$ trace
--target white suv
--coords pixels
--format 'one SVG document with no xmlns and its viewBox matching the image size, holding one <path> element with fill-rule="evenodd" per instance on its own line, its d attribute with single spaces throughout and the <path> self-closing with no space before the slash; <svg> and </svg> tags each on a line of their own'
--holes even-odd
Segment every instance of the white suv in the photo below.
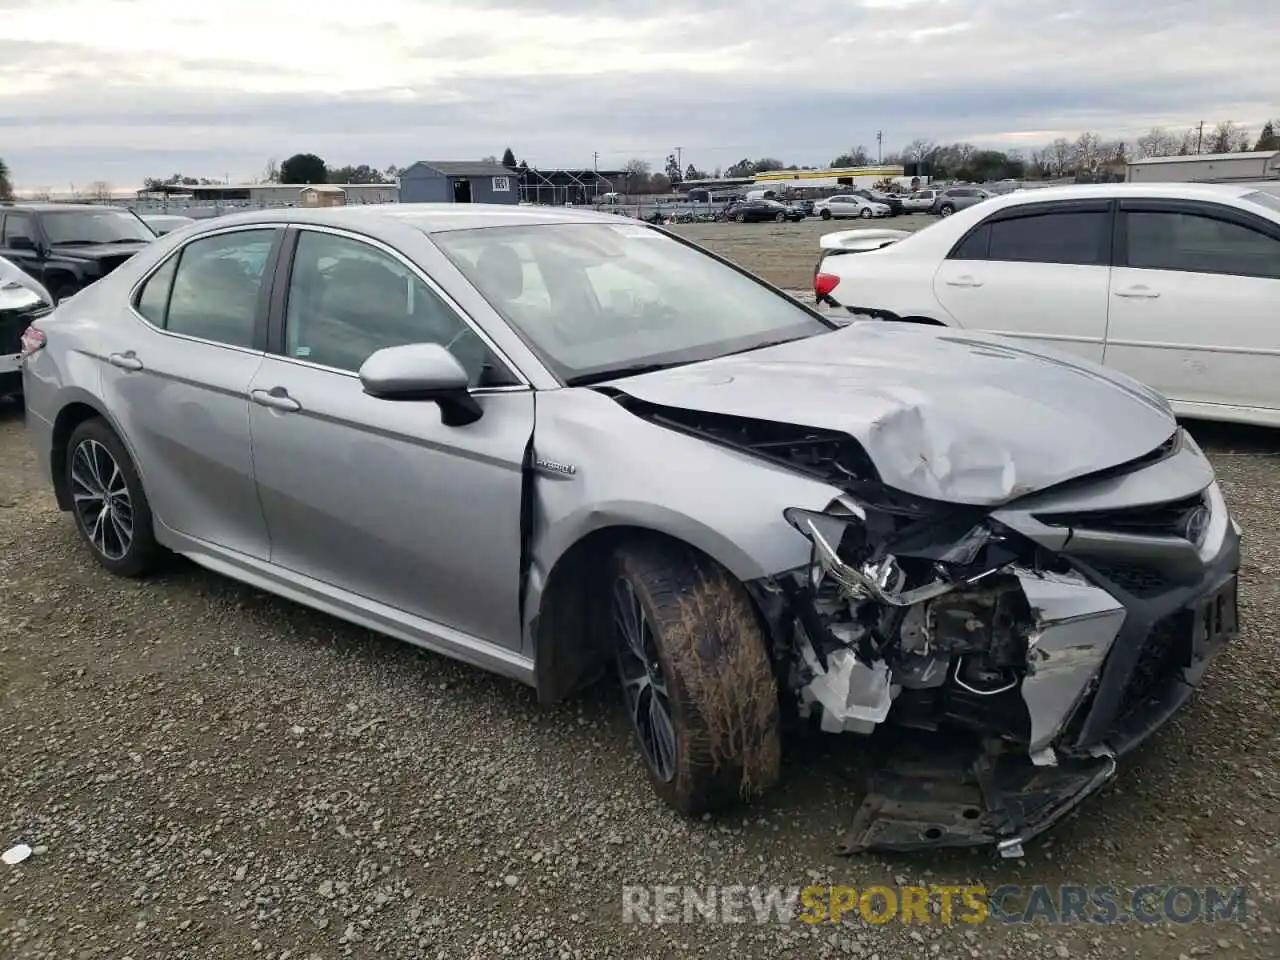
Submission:
<svg viewBox="0 0 1280 960">
<path fill-rule="evenodd" d="M 1280 198 L 1253 185 L 1170 184 L 1113 184 L 1028 190 L 990 199 L 877 249 L 841 250 L 834 234 L 823 238 L 825 253 L 813 280 L 820 309 L 841 318 L 905 320 L 995 332 L 1071 353 L 1127 373 L 1165 394 L 1180 415 L 1280 425 Z"/>
</svg>

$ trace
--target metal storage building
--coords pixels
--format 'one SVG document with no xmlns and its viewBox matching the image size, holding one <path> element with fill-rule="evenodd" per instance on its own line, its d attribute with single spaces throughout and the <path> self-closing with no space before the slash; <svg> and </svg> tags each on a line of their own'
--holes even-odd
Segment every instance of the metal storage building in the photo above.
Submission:
<svg viewBox="0 0 1280 960">
<path fill-rule="evenodd" d="M 1129 162 L 1127 170 L 1127 181 L 1132 182 L 1189 182 L 1274 179 L 1280 177 L 1280 151 L 1257 151 L 1251 152 L 1161 157 L 1143 159 Z"/>
<path fill-rule="evenodd" d="M 402 171 L 399 180 L 399 199 L 401 203 L 431 202 L 488 203 L 518 204 L 519 200 L 519 181 L 517 172 L 496 163 L 481 161 L 417 161 Z"/>
</svg>

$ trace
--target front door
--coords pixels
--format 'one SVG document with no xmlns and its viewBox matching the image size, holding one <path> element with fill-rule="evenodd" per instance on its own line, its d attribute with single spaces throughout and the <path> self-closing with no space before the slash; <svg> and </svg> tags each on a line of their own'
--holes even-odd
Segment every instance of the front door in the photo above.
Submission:
<svg viewBox="0 0 1280 960">
<path fill-rule="evenodd" d="M 934 278 L 935 296 L 960 327 L 998 333 L 1102 362 L 1107 325 L 1110 217 L 1109 201 L 1012 207 L 987 218 L 965 235 L 943 261 Z"/>
<path fill-rule="evenodd" d="M 1105 364 L 1136 377 L 1178 404 L 1210 405 L 1204 409 L 1183 409 L 1185 413 L 1213 415 L 1212 404 L 1280 410 L 1280 228 L 1231 208 L 1196 201 L 1124 200 L 1121 204 L 1122 222 L 1117 232 L 1118 248 L 1111 283 L 1110 317 Z"/>
<path fill-rule="evenodd" d="M 269 555 L 266 528 L 254 483 L 249 427 L 249 384 L 264 359 L 266 313 L 270 283 L 268 265 L 280 229 L 258 227 L 220 233 L 195 239 L 170 256 L 144 283 L 131 306 L 134 314 L 103 328 L 101 383 L 106 407 L 116 417 L 142 473 L 153 512 L 163 525 L 182 535 L 263 560 Z"/>
<path fill-rule="evenodd" d="M 453 181 L 454 197 L 454 202 L 459 203 L 472 203 L 472 186 L 470 180 L 466 179 L 456 179 Z"/>
<path fill-rule="evenodd" d="M 520 388 L 475 391 L 484 416 L 465 427 L 446 426 L 434 401 L 385 401 L 365 394 L 356 371 L 375 349 L 408 343 L 433 342 L 448 345 L 478 383 L 487 353 L 469 326 L 405 260 L 350 235 L 300 230 L 288 293 L 280 355 L 268 357 L 253 382 L 251 423 L 257 483 L 270 534 L 272 563 L 385 605 L 511 649 L 520 648 L 521 510 L 524 459 L 535 421 L 532 391 Z"/>
</svg>

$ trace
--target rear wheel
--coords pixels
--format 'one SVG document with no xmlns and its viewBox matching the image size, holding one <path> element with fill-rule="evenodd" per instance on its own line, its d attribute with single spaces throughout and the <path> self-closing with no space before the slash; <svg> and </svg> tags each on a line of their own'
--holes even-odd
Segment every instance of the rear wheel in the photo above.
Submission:
<svg viewBox="0 0 1280 960">
<path fill-rule="evenodd" d="M 153 569 L 162 552 L 154 537 L 152 516 L 140 478 L 123 444 L 104 420 L 95 418 L 82 423 L 72 432 L 66 447 L 66 482 L 77 530 L 102 566 L 121 577 L 141 577 Z"/>
<path fill-rule="evenodd" d="M 685 815 L 695 816 L 759 796 L 778 780 L 781 752 L 778 694 L 761 628 L 746 590 L 723 567 L 684 547 L 654 541 L 624 546 L 614 555 L 611 599 L 617 642 L 617 667 L 628 715 L 653 788 L 666 803 Z"/>
</svg>

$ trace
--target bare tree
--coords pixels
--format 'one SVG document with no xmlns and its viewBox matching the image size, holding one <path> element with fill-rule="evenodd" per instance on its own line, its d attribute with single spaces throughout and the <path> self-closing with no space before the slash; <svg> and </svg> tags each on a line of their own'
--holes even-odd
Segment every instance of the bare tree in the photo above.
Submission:
<svg viewBox="0 0 1280 960">
<path fill-rule="evenodd" d="M 1170 156 L 1177 153 L 1179 144 L 1177 138 L 1162 127 L 1157 126 L 1152 128 L 1145 134 L 1137 138 L 1136 145 L 1139 158 L 1152 158 Z"/>
<path fill-rule="evenodd" d="M 1224 153 L 1248 151 L 1251 141 L 1248 130 L 1235 124 L 1231 121 L 1225 121 L 1218 124 L 1211 135 L 1206 138 L 1208 146 L 1208 153 Z"/>
<path fill-rule="evenodd" d="M 1103 156 L 1100 138 L 1096 133 L 1086 132 L 1081 134 L 1073 146 L 1073 153 L 1074 165 L 1077 172 L 1083 172 L 1092 176 L 1097 174 L 1101 167 Z"/>
<path fill-rule="evenodd" d="M 1073 154 L 1072 144 L 1064 138 L 1056 138 L 1047 149 L 1047 155 L 1052 174 L 1056 177 L 1061 177 L 1065 175 L 1070 165 Z"/>
<path fill-rule="evenodd" d="M 271 157 L 267 161 L 262 174 L 262 182 L 267 183 L 278 183 L 280 178 L 279 163 L 275 157 Z"/>
<path fill-rule="evenodd" d="M 651 167 L 648 162 L 640 158 L 632 158 L 622 165 L 622 169 L 625 176 L 626 192 L 631 193 L 642 193 L 649 189 L 649 184 L 651 173 Z"/>
<path fill-rule="evenodd" d="M 1202 132 L 1197 128 L 1189 128 L 1182 133 L 1175 154 L 1185 156 L 1203 153 L 1203 143 Z"/>
<path fill-rule="evenodd" d="M 113 199 L 113 190 L 110 184 L 106 181 L 98 180 L 90 183 L 87 188 L 87 194 L 91 199 L 103 202 L 107 202 Z"/>
<path fill-rule="evenodd" d="M 46 202 L 52 199 L 52 189 L 48 186 L 38 186 L 30 192 L 30 199 L 39 202 Z"/>
<path fill-rule="evenodd" d="M 937 146 L 933 141 L 922 138 L 917 138 L 906 145 L 902 152 L 904 158 L 910 162 L 920 163 L 930 158 L 938 150 Z"/>
</svg>

